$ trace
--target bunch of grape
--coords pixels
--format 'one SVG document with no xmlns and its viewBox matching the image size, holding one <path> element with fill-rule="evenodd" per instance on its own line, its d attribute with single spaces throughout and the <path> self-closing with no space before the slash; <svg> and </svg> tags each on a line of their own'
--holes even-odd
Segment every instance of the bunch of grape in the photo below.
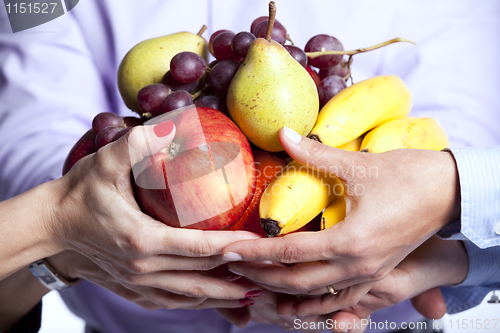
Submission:
<svg viewBox="0 0 500 333">
<path fill-rule="evenodd" d="M 242 31 L 236 34 L 229 30 L 219 30 L 212 34 L 209 40 L 208 46 L 210 53 L 217 59 L 207 66 L 205 60 L 197 54 L 192 52 L 182 52 L 173 57 L 170 63 L 170 69 L 164 76 L 161 83 L 149 85 L 141 89 L 137 97 L 138 106 L 147 117 L 154 117 L 176 109 L 194 104 L 201 107 L 208 107 L 227 113 L 226 102 L 226 96 L 230 83 L 246 56 L 251 45 L 256 38 L 265 38 L 268 25 L 268 16 L 262 16 L 253 21 L 249 31 Z M 308 59 L 306 52 L 312 52 L 328 50 L 344 50 L 342 44 L 335 37 L 323 34 L 312 37 L 305 46 L 304 50 L 292 44 L 285 45 L 286 41 L 291 41 L 287 34 L 287 30 L 279 21 L 275 20 L 271 34 L 273 40 L 283 45 L 293 58 L 299 62 L 310 74 L 317 86 L 321 107 L 336 94 L 346 87 L 345 79 L 348 74 L 345 62 L 341 64 L 342 55 L 326 55 Z M 321 69 L 319 75 L 311 66 Z"/>
<path fill-rule="evenodd" d="M 111 112 L 103 112 L 95 116 L 92 123 L 92 128 L 95 134 L 96 134 L 95 143 L 96 148 L 98 149 L 110 143 L 119 139 L 135 126 L 143 124 L 143 120 L 135 117 L 125 117 L 123 118 L 116 114 Z"/>
</svg>

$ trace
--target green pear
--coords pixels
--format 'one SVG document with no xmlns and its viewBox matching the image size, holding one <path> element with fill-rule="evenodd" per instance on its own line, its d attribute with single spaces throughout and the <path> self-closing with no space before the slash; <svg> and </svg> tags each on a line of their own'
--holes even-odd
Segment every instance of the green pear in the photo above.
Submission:
<svg viewBox="0 0 500 333">
<path fill-rule="evenodd" d="M 281 44 L 258 37 L 251 45 L 244 61 L 232 80 L 227 95 L 227 105 L 230 116 L 252 143 L 265 150 L 275 152 L 284 150 L 278 140 L 278 132 L 284 125 L 305 136 L 311 131 L 316 121 L 319 110 L 319 99 L 317 89 L 313 80 L 306 70 L 295 60 Z"/>
<path fill-rule="evenodd" d="M 169 69 L 171 59 L 177 54 L 184 51 L 194 52 L 207 59 L 207 50 L 205 38 L 189 32 L 179 32 L 173 34 L 145 40 L 136 45 L 126 54 L 121 63 L 118 70 L 118 87 L 122 97 L 127 107 L 136 112 L 141 113 L 136 101 L 139 90 L 145 86 L 155 83 L 161 83 L 162 78 Z"/>
</svg>

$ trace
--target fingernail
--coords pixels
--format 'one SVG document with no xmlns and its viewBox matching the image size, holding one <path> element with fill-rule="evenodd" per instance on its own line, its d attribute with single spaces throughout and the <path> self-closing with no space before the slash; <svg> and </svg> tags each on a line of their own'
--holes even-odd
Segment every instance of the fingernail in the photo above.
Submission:
<svg viewBox="0 0 500 333">
<path fill-rule="evenodd" d="M 162 123 L 155 126 L 153 130 L 157 138 L 162 138 L 168 135 L 173 131 L 174 125 L 173 121 L 168 121 L 163 123 Z"/>
<path fill-rule="evenodd" d="M 242 258 L 238 253 L 232 252 L 228 252 L 223 255 L 223 260 L 228 261 L 241 261 L 242 259 Z"/>
<path fill-rule="evenodd" d="M 298 144 L 302 140 L 302 136 L 291 128 L 285 126 L 284 129 L 284 133 L 293 143 Z"/>
<path fill-rule="evenodd" d="M 248 298 L 256 298 L 263 295 L 263 291 L 259 290 L 253 290 L 246 293 L 245 297 Z"/>
<path fill-rule="evenodd" d="M 227 274 L 225 277 L 225 279 L 231 282 L 235 281 L 240 278 L 242 277 L 242 276 L 234 274 Z"/>
<path fill-rule="evenodd" d="M 239 301 L 239 305 L 244 306 L 249 306 L 255 304 L 255 301 L 250 299 L 244 298 L 245 299 L 240 299 Z"/>
<path fill-rule="evenodd" d="M 266 261 L 262 261 L 260 262 L 264 264 L 268 264 L 272 265 L 273 263 L 273 262 L 269 260 L 264 260 Z"/>
</svg>

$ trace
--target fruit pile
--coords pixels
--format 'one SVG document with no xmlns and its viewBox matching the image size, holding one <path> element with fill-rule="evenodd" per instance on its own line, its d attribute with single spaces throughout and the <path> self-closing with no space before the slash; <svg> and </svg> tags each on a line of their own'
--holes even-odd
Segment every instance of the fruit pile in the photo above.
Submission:
<svg viewBox="0 0 500 333">
<path fill-rule="evenodd" d="M 136 198 L 142 210 L 149 215 L 171 226 L 204 229 L 248 230 L 272 237 L 299 230 L 315 230 L 327 228 L 344 219 L 345 209 L 342 183 L 336 178 L 307 168 L 292 160 L 285 163 L 286 156 L 278 139 L 278 131 L 285 125 L 302 135 L 339 149 L 377 153 L 400 148 L 427 149 L 442 149 L 448 145 L 448 139 L 442 127 L 434 119 L 409 117 L 412 101 L 411 95 L 403 81 L 395 76 L 378 76 L 353 84 L 350 70 L 353 55 L 404 40 L 396 39 L 364 49 L 345 51 L 341 42 L 333 36 L 322 34 L 312 37 L 302 49 L 294 45 L 283 24 L 275 20 L 276 8 L 271 0 L 268 16 L 259 17 L 252 22 L 250 30 L 237 33 L 227 30 L 219 30 L 212 34 L 208 43 L 201 37 L 206 27 L 196 35 L 184 32 L 143 41 L 132 48 L 121 62 L 118 73 L 118 86 L 125 104 L 142 118 L 120 117 L 110 112 L 96 115 L 91 128 L 74 146 L 65 163 L 63 173 L 67 172 L 78 159 L 123 136 L 131 127 L 166 116 L 176 124 L 176 136 L 170 145 L 144 163 L 141 174 L 134 176 Z M 207 49 L 217 60 L 207 64 Z M 312 224 L 321 217 L 320 228 Z"/>
</svg>

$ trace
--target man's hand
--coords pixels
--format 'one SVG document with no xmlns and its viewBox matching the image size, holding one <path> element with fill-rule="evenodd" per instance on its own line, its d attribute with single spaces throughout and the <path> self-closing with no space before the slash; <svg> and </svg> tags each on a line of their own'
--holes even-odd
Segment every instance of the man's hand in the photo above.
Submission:
<svg viewBox="0 0 500 333">
<path fill-rule="evenodd" d="M 362 319 L 368 319 L 372 313 L 383 308 L 392 306 L 410 298 L 416 310 L 426 317 L 432 319 L 441 318 L 446 312 L 446 306 L 442 297 L 439 287 L 457 284 L 461 282 L 466 278 L 468 271 L 468 258 L 464 245 L 459 241 L 445 241 L 432 237 L 413 252 L 404 260 L 385 278 L 375 283 L 369 292 L 358 301 L 343 291 L 336 296 L 328 295 L 318 298 L 291 304 L 287 302 L 278 305 L 279 312 L 286 315 L 294 314 L 301 316 L 308 314 L 317 314 L 330 313 L 341 310 L 333 315 L 331 319 L 337 323 L 337 327 L 332 331 L 337 332 L 343 331 L 347 327 L 358 327 Z M 364 330 L 353 330 L 348 332 L 363 332 Z M 351 325 L 358 321 L 358 325 Z"/>
<path fill-rule="evenodd" d="M 419 150 L 399 150 L 378 154 L 345 151 L 330 147 L 300 136 L 294 132 L 289 136 L 290 130 L 282 129 L 279 134 L 280 142 L 292 158 L 304 165 L 336 176 L 345 184 L 346 216 L 344 221 L 321 232 L 309 232 L 290 234 L 278 238 L 243 241 L 228 245 L 223 251 L 225 259 L 231 261 L 246 261 L 269 260 L 295 265 L 287 266 L 240 262 L 230 263 L 230 270 L 246 277 L 270 290 L 295 294 L 326 294 L 326 286 L 331 285 L 338 291 L 353 286 L 347 291 L 353 295 L 352 300 L 359 298 L 371 288 L 370 284 L 382 279 L 411 252 L 445 225 L 459 217 L 460 211 L 458 176 L 453 156 L 449 153 Z"/>
<path fill-rule="evenodd" d="M 234 241 L 259 238 L 254 234 L 242 231 L 207 231 L 172 228 L 143 214 L 135 200 L 131 180 L 131 166 L 146 157 L 157 152 L 170 143 L 175 134 L 175 127 L 170 123 L 172 129 L 169 135 L 156 136 L 155 128 L 164 124 L 154 126 L 140 126 L 133 129 L 125 136 L 115 142 L 102 147 L 99 151 L 80 160 L 64 177 L 57 181 L 55 195 L 61 200 L 53 215 L 58 224 L 53 228 L 64 248 L 74 250 L 89 258 L 107 272 L 118 282 L 127 288 L 146 297 L 154 303 L 166 308 L 191 307 L 200 305 L 207 299 L 232 300 L 244 299 L 246 294 L 253 289 L 197 272 L 210 270 L 222 264 L 221 249 Z M 213 301 L 211 306 L 218 306 Z"/>
</svg>

